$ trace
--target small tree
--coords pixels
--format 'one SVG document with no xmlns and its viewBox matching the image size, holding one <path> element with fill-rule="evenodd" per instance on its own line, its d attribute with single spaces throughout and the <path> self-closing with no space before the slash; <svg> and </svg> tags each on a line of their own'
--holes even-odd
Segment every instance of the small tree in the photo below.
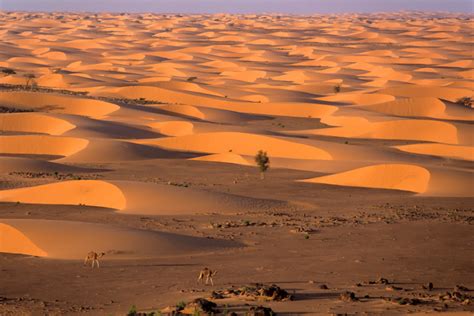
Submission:
<svg viewBox="0 0 474 316">
<path fill-rule="evenodd" d="M 270 162 L 269 158 L 267 155 L 267 153 L 261 150 L 260 150 L 255 157 L 255 162 L 256 162 L 258 167 L 259 167 L 261 179 L 263 180 L 265 176 L 264 177 L 264 173 L 268 170 Z"/>
<path fill-rule="evenodd" d="M 36 83 L 34 79 L 37 77 L 35 75 L 31 73 L 28 73 L 24 75 L 24 76 L 26 80 L 25 86 L 26 90 L 28 87 L 34 88 L 32 87 L 36 85 Z"/>
</svg>

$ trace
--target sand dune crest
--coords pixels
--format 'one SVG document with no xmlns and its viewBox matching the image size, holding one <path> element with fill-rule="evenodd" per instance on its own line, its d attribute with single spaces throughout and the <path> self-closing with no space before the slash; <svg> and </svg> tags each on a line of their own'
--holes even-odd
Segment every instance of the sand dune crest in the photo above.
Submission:
<svg viewBox="0 0 474 316">
<path fill-rule="evenodd" d="M 67 181 L 31 187 L 0 191 L 0 201 L 11 202 L 16 202 L 36 204 L 62 204 L 77 205 L 82 204 L 86 205 L 104 207 L 118 209 L 124 209 L 126 206 L 126 200 L 121 190 L 114 185 L 108 182 L 95 180 L 80 180 L 78 181 Z"/>
<path fill-rule="evenodd" d="M 304 182 L 318 183 L 347 186 L 374 188 L 401 190 L 422 193 L 426 191 L 428 187 L 430 176 L 429 171 L 421 167 L 412 165 L 396 164 L 384 164 L 365 167 L 327 176 L 320 177 L 304 180 L 300 180 Z"/>
</svg>

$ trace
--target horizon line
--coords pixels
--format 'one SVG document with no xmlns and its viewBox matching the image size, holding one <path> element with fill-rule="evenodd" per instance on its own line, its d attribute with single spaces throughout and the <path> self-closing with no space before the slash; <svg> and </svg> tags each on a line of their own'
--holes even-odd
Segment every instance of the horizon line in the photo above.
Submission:
<svg viewBox="0 0 474 316">
<path fill-rule="evenodd" d="M 122 15 L 152 14 L 155 15 L 208 15 L 272 15 L 295 16 L 331 15 L 340 15 L 363 14 L 369 15 L 386 14 L 409 13 L 416 13 L 421 15 L 436 14 L 459 15 L 474 16 L 474 12 L 453 11 L 439 10 L 403 10 L 377 11 L 358 11 L 336 12 L 316 12 L 303 14 L 303 13 L 282 12 L 278 11 L 258 12 L 197 12 L 177 12 L 171 11 L 167 12 L 165 11 L 161 12 L 147 11 L 122 11 L 94 10 L 93 11 L 87 10 L 57 10 L 59 11 L 51 10 L 30 10 L 26 9 L 22 10 L 15 10 L 1 9 L 0 7 L 0 12 L 11 13 L 48 13 L 52 14 L 59 13 L 72 13 L 76 14 L 89 13 L 93 14 L 104 13 Z"/>
</svg>

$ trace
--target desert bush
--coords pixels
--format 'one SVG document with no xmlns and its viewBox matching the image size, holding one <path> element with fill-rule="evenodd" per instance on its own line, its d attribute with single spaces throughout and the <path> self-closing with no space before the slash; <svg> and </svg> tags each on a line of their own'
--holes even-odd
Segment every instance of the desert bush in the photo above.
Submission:
<svg viewBox="0 0 474 316">
<path fill-rule="evenodd" d="M 255 157 L 255 161 L 260 171 L 261 179 L 264 179 L 264 173 L 268 170 L 270 162 L 269 157 L 268 157 L 266 152 L 261 150 L 260 150 Z"/>
<path fill-rule="evenodd" d="M 7 75 L 11 75 L 16 74 L 15 70 L 14 70 L 10 68 L 4 68 L 0 71 L 4 74 Z"/>
<path fill-rule="evenodd" d="M 187 304 L 185 303 L 187 302 L 181 301 L 177 303 L 176 306 L 178 310 L 183 310 L 186 306 Z"/>
<path fill-rule="evenodd" d="M 474 99 L 473 99 L 470 97 L 463 97 L 459 99 L 455 102 L 458 104 L 469 108 L 473 108 L 474 106 Z"/>
<path fill-rule="evenodd" d="M 17 108 L 13 106 L 0 106 L 0 113 L 16 113 L 31 112 L 35 112 L 35 110 L 33 109 L 27 109 Z"/>
<path fill-rule="evenodd" d="M 341 90 L 341 86 L 342 85 L 338 84 L 334 86 L 334 93 L 339 93 Z"/>
<path fill-rule="evenodd" d="M 127 316 L 136 316 L 137 314 L 137 309 L 135 305 L 132 305 L 130 308 L 130 309 L 127 314 Z"/>
</svg>

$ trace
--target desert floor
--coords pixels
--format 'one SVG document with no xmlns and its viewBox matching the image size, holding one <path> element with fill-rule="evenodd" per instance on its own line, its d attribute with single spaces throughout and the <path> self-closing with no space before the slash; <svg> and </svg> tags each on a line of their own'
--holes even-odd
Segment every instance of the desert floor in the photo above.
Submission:
<svg viewBox="0 0 474 316">
<path fill-rule="evenodd" d="M 199 297 L 210 298 L 211 292 L 255 283 L 276 284 L 295 296 L 291 302 L 250 301 L 239 298 L 214 299 L 216 303 L 244 315 L 248 304 L 270 306 L 277 314 L 392 314 L 450 312 L 461 315 L 474 312 L 473 293 L 457 286 L 474 290 L 474 192 L 473 179 L 474 141 L 472 108 L 458 100 L 473 96 L 472 16 L 408 13 L 397 14 L 309 16 L 245 15 L 61 14 L 0 12 L 0 277 L 0 315 L 57 314 L 125 315 L 133 304 L 141 311 L 154 311 Z M 262 180 L 253 158 L 260 149 L 270 156 L 270 168 Z M 198 274 L 204 266 L 218 271 L 213 286 L 196 283 Z M 99 270 L 83 265 L 83 259 L 89 251 L 104 252 Z M 352 291 L 359 300 L 349 303 L 339 298 L 342 292 Z M 398 304 L 396 298 L 417 299 L 418 305 Z M 389 284 L 374 282 L 381 278 L 387 279 Z M 434 289 L 422 289 L 431 281 Z"/>
</svg>

